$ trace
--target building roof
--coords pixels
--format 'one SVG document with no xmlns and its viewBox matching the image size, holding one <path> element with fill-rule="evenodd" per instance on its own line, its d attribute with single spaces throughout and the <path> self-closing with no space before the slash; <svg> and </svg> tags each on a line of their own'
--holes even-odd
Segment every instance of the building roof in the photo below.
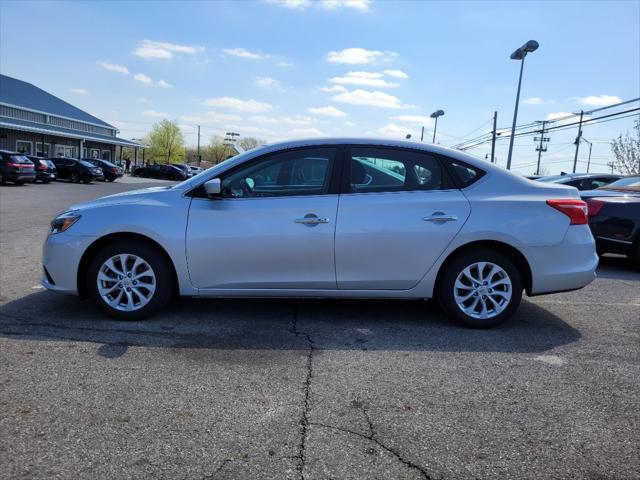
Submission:
<svg viewBox="0 0 640 480">
<path fill-rule="evenodd" d="M 57 135 L 67 137 L 118 145 L 134 147 L 141 147 L 142 145 L 136 142 L 112 136 L 103 135 L 99 134 L 79 131 L 52 125 L 26 121 L 5 117 L 0 117 L 0 128 L 6 128 L 48 135 Z"/>
<path fill-rule="evenodd" d="M 0 102 L 14 107 L 26 109 L 88 123 L 96 124 L 109 128 L 115 129 L 115 127 L 43 90 L 29 83 L 4 75 L 0 74 Z"/>
</svg>

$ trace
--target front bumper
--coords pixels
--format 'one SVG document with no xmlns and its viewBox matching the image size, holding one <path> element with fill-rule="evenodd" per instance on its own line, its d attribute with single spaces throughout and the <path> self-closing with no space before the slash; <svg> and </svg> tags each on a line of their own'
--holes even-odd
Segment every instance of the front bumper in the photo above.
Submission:
<svg viewBox="0 0 640 480">
<path fill-rule="evenodd" d="M 594 239 L 587 225 L 575 225 L 569 227 L 563 241 L 559 244 L 551 246 L 526 247 L 522 249 L 529 262 L 532 273 L 532 285 L 530 294 L 535 295 L 580 289 L 592 282 L 596 277 L 596 271 L 599 259 L 596 252 Z"/>
<path fill-rule="evenodd" d="M 77 236 L 71 235 L 66 232 L 62 232 L 54 235 L 49 235 L 45 241 L 43 247 L 43 252 L 42 263 L 44 268 L 41 283 L 47 289 L 61 293 L 76 295 L 78 294 L 77 274 L 82 256 L 86 250 L 98 237 L 90 236 Z"/>
</svg>

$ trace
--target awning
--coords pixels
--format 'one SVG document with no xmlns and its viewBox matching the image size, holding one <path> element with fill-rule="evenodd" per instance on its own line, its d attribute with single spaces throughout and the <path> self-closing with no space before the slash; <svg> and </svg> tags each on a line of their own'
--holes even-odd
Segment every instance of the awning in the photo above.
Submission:
<svg viewBox="0 0 640 480">
<path fill-rule="evenodd" d="M 40 134 L 60 136 L 82 140 L 92 141 L 116 145 L 141 148 L 143 145 L 133 141 L 114 137 L 87 132 L 82 132 L 52 125 L 44 125 L 39 123 L 31 122 L 5 117 L 0 117 L 0 128 L 5 128 Z"/>
</svg>

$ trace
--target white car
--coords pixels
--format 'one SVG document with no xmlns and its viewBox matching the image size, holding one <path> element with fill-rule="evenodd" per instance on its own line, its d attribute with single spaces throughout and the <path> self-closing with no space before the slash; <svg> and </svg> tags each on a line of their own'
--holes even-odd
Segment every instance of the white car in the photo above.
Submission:
<svg viewBox="0 0 640 480">
<path fill-rule="evenodd" d="M 189 168 L 192 176 L 201 173 L 204 169 L 198 166 L 188 165 Z"/>
<path fill-rule="evenodd" d="M 175 292 L 184 296 L 234 297 L 337 297 L 425 299 L 436 296 L 448 316 L 471 327 L 490 327 L 508 319 L 517 309 L 523 292 L 534 295 L 582 288 L 594 279 L 598 259 L 587 221 L 587 209 L 575 188 L 530 181 L 479 159 L 446 148 L 415 143 L 364 139 L 316 139 L 271 145 L 238 155 L 177 185 L 126 192 L 75 205 L 54 219 L 44 246 L 44 287 L 59 292 L 93 297 L 106 312 L 121 319 L 140 319 L 160 310 Z"/>
</svg>

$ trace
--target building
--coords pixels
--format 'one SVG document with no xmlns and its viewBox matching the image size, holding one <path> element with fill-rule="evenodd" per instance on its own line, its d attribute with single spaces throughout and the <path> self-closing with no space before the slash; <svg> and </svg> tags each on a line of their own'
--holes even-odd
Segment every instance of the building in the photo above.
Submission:
<svg viewBox="0 0 640 480">
<path fill-rule="evenodd" d="M 0 74 L 0 149 L 11 150 L 44 157 L 63 156 L 78 158 L 101 158 L 107 160 L 122 160 L 122 147 L 134 147 L 136 160 L 138 148 L 142 146 L 136 142 L 116 137 L 119 131 L 113 126 L 62 100 L 29 83 Z"/>
</svg>

